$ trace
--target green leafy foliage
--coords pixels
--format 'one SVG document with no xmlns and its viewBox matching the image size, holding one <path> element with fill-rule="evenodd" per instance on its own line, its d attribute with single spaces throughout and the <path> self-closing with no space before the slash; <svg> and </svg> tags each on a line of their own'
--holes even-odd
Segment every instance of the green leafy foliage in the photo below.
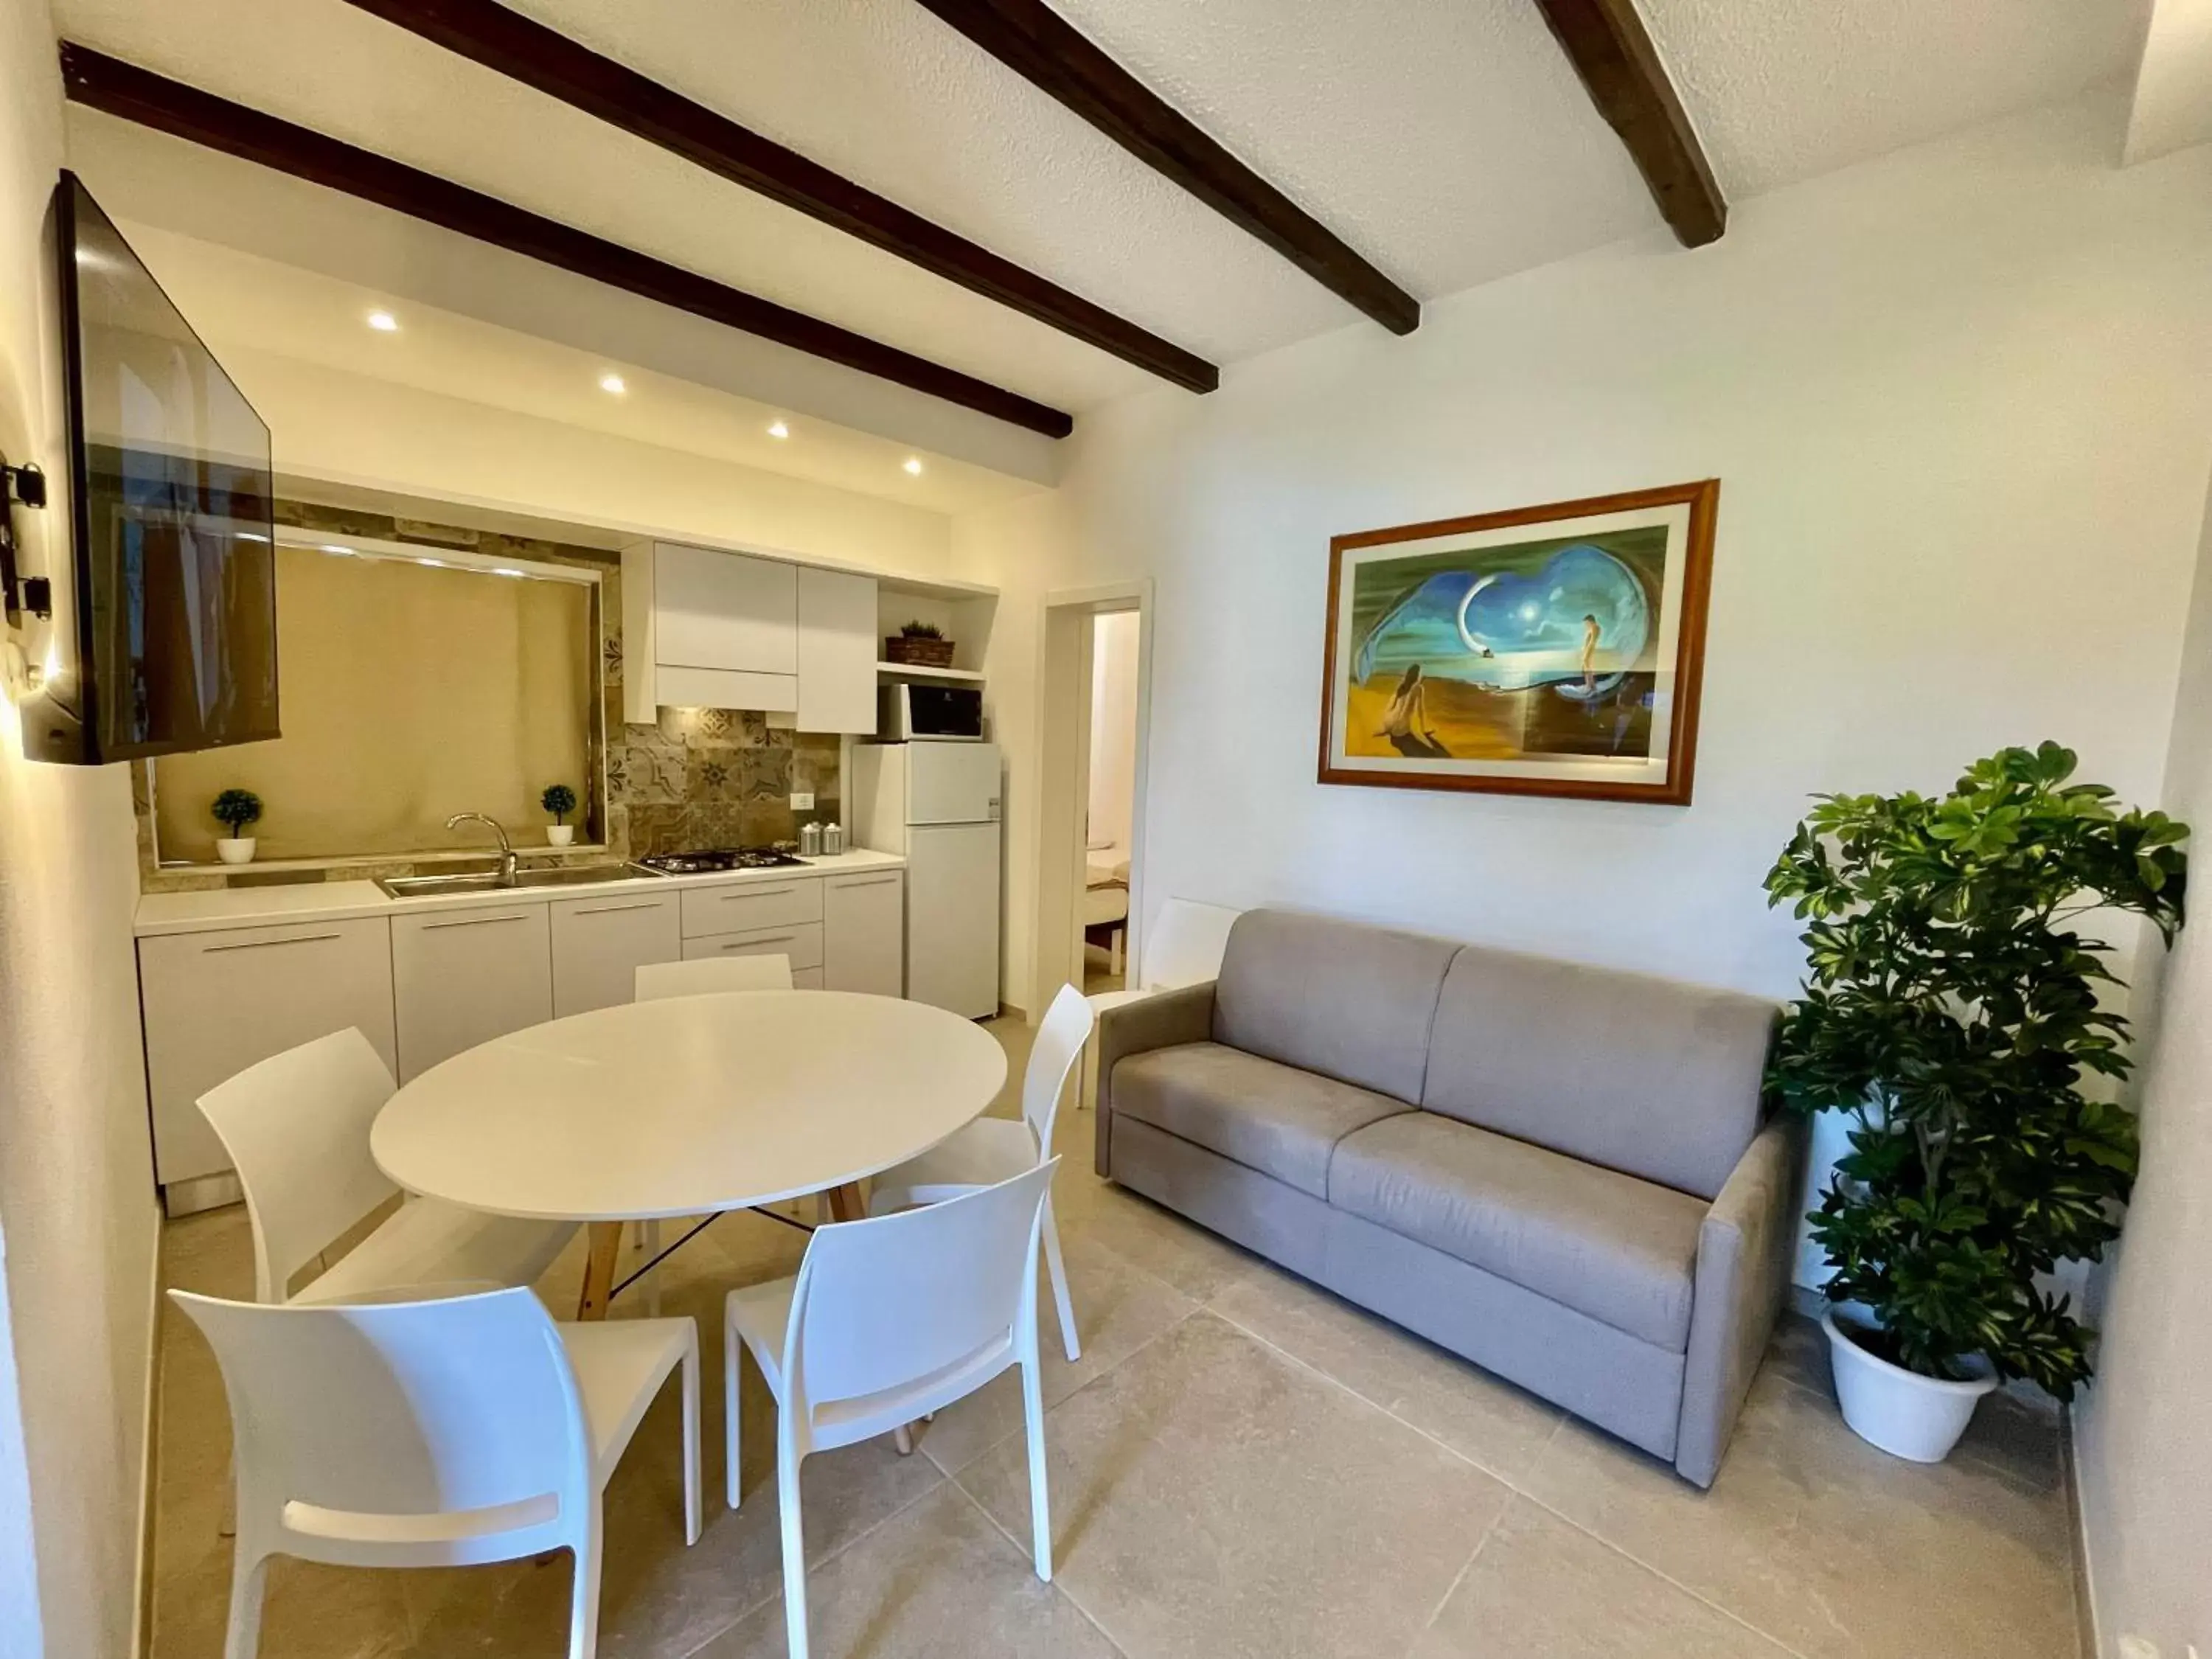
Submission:
<svg viewBox="0 0 2212 1659">
<path fill-rule="evenodd" d="M 245 829 L 258 820 L 263 816 L 263 804 L 258 795 L 246 789 L 233 787 L 222 791 L 213 802 L 210 811 L 215 820 L 227 827 L 234 838 L 240 837 Z"/>
<path fill-rule="evenodd" d="M 565 823 L 565 816 L 577 807 L 577 797 L 573 788 L 564 784 L 556 783 L 546 787 L 541 794 L 541 807 L 553 816 L 556 824 Z"/>
<path fill-rule="evenodd" d="M 2010 748 L 1974 764 L 1946 796 L 1823 795 L 1766 877 L 1770 905 L 1793 904 L 1808 956 L 1805 994 L 1785 1012 L 1769 1083 L 1796 1109 L 1854 1113 L 1850 1150 L 1814 1213 L 1814 1232 L 1836 1271 L 1829 1298 L 1866 1304 L 1881 1322 L 1869 1345 L 1894 1363 L 1933 1377 L 1960 1377 L 1965 1358 L 1986 1353 L 2002 1376 L 2030 1378 L 2063 1400 L 2091 1375 L 2093 1334 L 2035 1281 L 2060 1261 L 2097 1257 L 2117 1234 L 2137 1165 L 2133 1115 L 2080 1091 L 2085 1075 L 2118 1080 L 2130 1073 L 2125 1018 L 2100 1003 L 2100 987 L 2116 987 L 2105 941 L 2075 932 L 2073 921 L 2097 909 L 2148 918 L 2169 945 L 2183 922 L 2187 826 L 2156 811 L 2119 811 L 2108 787 L 2069 782 L 2078 757 L 2047 741 L 2036 750 Z"/>
<path fill-rule="evenodd" d="M 901 633 L 903 637 L 940 640 L 945 637 L 941 629 L 935 624 L 915 620 L 902 624 Z"/>
</svg>

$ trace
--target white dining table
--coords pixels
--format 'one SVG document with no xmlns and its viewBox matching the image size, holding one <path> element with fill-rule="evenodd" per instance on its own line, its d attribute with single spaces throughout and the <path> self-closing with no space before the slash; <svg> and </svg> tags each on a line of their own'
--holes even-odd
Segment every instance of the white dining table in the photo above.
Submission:
<svg viewBox="0 0 2212 1659">
<path fill-rule="evenodd" d="M 764 1206 L 810 1194 L 825 1194 L 834 1220 L 856 1219 L 864 1212 L 858 1182 L 929 1150 L 984 1112 L 1006 1079 L 1006 1054 L 993 1035 L 965 1018 L 921 1003 L 854 994 L 808 990 L 749 992 L 672 998 L 607 1007 L 513 1032 L 452 1057 L 404 1085 L 380 1112 L 370 1135 L 374 1162 L 400 1188 L 490 1214 L 586 1223 L 590 1244 L 579 1319 L 603 1318 L 611 1300 L 624 1224 Z"/>
</svg>

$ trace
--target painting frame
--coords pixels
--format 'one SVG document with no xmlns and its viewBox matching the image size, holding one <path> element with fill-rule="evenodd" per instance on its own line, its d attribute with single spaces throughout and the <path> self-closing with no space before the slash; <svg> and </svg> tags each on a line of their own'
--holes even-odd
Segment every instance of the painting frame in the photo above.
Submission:
<svg viewBox="0 0 2212 1659">
<path fill-rule="evenodd" d="M 1317 781 L 1323 785 L 1440 790 L 1686 806 L 1692 798 L 1712 555 L 1721 481 L 1706 480 L 1339 535 L 1331 538 Z M 1654 633 L 1669 649 L 1664 720 L 1650 720 L 1652 736 L 1663 732 L 1661 759 L 1641 762 L 1644 775 L 1603 775 L 1606 762 L 1584 763 L 1589 775 L 1557 775 L 1563 768 L 1530 760 L 1528 772 L 1516 773 L 1510 757 L 1364 760 L 1346 753 L 1348 736 L 1340 738 L 1354 695 L 1346 637 L 1353 612 L 1346 593 L 1367 550 L 1637 514 L 1678 514 L 1680 529 L 1666 544 L 1665 560 L 1679 565 L 1671 617 L 1660 605 Z M 1544 685 L 1514 688 L 1519 696 L 1539 694 Z"/>
</svg>

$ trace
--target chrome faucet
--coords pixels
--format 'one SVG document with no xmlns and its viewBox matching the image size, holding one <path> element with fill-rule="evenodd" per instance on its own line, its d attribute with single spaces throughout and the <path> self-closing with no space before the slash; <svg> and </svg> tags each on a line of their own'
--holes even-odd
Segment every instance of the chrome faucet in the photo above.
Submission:
<svg viewBox="0 0 2212 1659">
<path fill-rule="evenodd" d="M 497 837 L 500 848 L 500 860 L 497 881 L 501 888 L 518 885 L 517 859 L 507 831 L 496 820 L 482 812 L 463 811 L 452 816 L 446 821 L 446 829 L 451 830 L 467 822 L 477 822 L 489 827 Z"/>
</svg>

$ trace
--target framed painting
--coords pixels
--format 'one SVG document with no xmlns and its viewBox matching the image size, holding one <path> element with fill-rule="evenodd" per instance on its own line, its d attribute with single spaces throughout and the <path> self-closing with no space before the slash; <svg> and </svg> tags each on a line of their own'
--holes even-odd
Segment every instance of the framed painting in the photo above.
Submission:
<svg viewBox="0 0 2212 1659">
<path fill-rule="evenodd" d="M 1718 480 L 1346 535 L 1333 538 L 1319 772 L 1321 783 L 1477 791 L 1686 805 L 1691 800 L 1708 586 L 1719 483 Z"/>
</svg>

